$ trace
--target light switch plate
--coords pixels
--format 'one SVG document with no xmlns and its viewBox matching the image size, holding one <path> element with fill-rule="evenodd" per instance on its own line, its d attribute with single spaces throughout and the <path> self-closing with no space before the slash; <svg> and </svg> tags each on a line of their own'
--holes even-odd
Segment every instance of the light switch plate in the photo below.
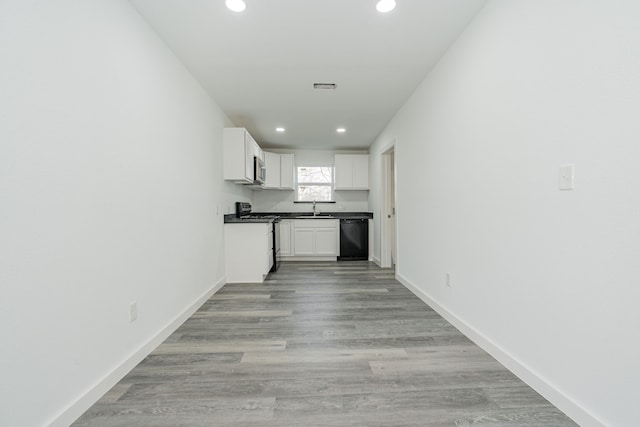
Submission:
<svg viewBox="0 0 640 427">
<path fill-rule="evenodd" d="M 135 301 L 134 301 L 130 303 L 130 323 L 131 323 L 137 320 L 138 316 L 137 302 Z"/>
<path fill-rule="evenodd" d="M 568 164 L 560 166 L 559 171 L 559 190 L 574 190 L 574 164 Z"/>
</svg>

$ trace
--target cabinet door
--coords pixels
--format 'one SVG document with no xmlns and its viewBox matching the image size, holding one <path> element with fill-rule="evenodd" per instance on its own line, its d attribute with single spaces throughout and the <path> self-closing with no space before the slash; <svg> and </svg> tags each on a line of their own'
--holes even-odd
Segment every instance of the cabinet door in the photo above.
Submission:
<svg viewBox="0 0 640 427">
<path fill-rule="evenodd" d="M 292 221 L 282 220 L 280 223 L 280 256 L 293 256 L 292 247 Z"/>
<path fill-rule="evenodd" d="M 315 254 L 323 256 L 333 256 L 337 255 L 337 234 L 335 228 L 316 228 L 315 231 Z"/>
<path fill-rule="evenodd" d="M 253 224 L 232 223 L 224 225 L 225 243 L 225 269 L 228 283 L 253 282 L 262 282 L 269 270 L 273 258 L 271 224 L 257 223 Z"/>
<path fill-rule="evenodd" d="M 350 154 L 346 155 L 335 155 L 335 190 L 368 190 L 369 158 L 368 154 Z"/>
<path fill-rule="evenodd" d="M 280 180 L 281 158 L 279 154 L 272 153 L 268 152 L 264 152 L 265 160 L 266 174 L 266 178 L 264 188 L 280 189 Z"/>
<path fill-rule="evenodd" d="M 264 155 L 262 150 L 256 141 L 252 138 L 253 144 L 253 155 L 259 158 L 263 161 L 264 161 Z"/>
<path fill-rule="evenodd" d="M 353 189 L 368 189 L 368 183 L 369 155 L 353 155 Z"/>
<path fill-rule="evenodd" d="M 248 183 L 253 181 L 253 163 L 252 138 L 244 128 L 224 128 L 223 135 L 223 156 L 224 160 L 223 173 L 224 179 L 240 183 Z"/>
<path fill-rule="evenodd" d="M 296 256 L 307 256 L 315 254 L 314 247 L 314 228 L 294 228 L 294 250 Z"/>
<path fill-rule="evenodd" d="M 273 242 L 273 232 L 271 232 L 267 234 L 266 245 L 266 254 L 265 258 L 266 262 L 265 275 L 270 271 L 274 263 Z"/>
<path fill-rule="evenodd" d="M 351 155 L 335 155 L 335 189 L 350 189 L 353 185 L 353 163 Z"/>
<path fill-rule="evenodd" d="M 254 146 L 255 142 L 249 133 L 245 131 L 245 177 L 249 182 L 253 182 L 254 176 Z"/>
<path fill-rule="evenodd" d="M 294 178 L 295 174 L 294 159 L 294 154 L 281 154 L 280 157 L 280 168 L 281 172 L 280 179 L 280 189 L 294 190 Z"/>
</svg>

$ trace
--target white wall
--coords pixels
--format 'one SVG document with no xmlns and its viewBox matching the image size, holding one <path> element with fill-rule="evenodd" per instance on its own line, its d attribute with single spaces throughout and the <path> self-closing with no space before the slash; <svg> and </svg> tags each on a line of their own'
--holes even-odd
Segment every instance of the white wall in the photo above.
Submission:
<svg viewBox="0 0 640 427">
<path fill-rule="evenodd" d="M 312 206 L 307 203 L 295 203 L 295 191 L 277 190 L 261 190 L 254 192 L 252 209 L 257 212 L 312 212 Z M 264 148 L 264 151 L 279 153 L 294 153 L 295 167 L 302 166 L 335 166 L 335 154 L 366 154 L 366 151 L 352 150 L 288 150 Z M 334 191 L 335 204 L 318 204 L 319 211 L 334 212 L 368 212 L 368 191 L 343 191 Z"/>
<path fill-rule="evenodd" d="M 381 147 L 397 136 L 398 234 L 400 249 L 400 277 L 488 347 L 583 425 L 636 426 L 637 385 L 640 381 L 639 302 L 640 256 L 640 122 L 637 115 L 640 110 L 640 3 L 633 1 L 506 1 L 491 1 L 390 123 L 372 147 L 372 166 L 379 164 Z M 558 191 L 558 166 L 568 163 L 576 164 L 575 191 Z M 374 180 L 372 204 L 379 200 L 380 187 Z M 452 288 L 445 287 L 445 273 L 452 273 Z"/>
<path fill-rule="evenodd" d="M 67 425 L 88 406 L 156 341 L 224 279 L 222 212 L 235 200 L 250 197 L 245 191 L 222 183 L 221 128 L 229 122 L 125 0 L 72 1 L 13 0 L 0 2 L 0 212 L 0 279 L 3 299 L 0 303 L 1 379 L 0 426 Z M 129 324 L 129 303 L 137 300 L 139 317 L 136 323 Z"/>
</svg>

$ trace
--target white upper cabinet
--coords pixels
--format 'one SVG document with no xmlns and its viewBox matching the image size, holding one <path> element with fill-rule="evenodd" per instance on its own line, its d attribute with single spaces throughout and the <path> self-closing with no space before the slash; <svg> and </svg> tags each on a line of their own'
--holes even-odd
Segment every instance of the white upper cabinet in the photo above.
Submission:
<svg viewBox="0 0 640 427">
<path fill-rule="evenodd" d="M 254 157 L 256 150 L 257 144 L 245 128 L 224 128 L 223 135 L 223 159 L 224 157 L 223 173 L 224 179 L 240 183 L 252 183 L 254 176 Z"/>
<path fill-rule="evenodd" d="M 281 158 L 279 154 L 272 153 L 268 152 L 264 152 L 264 159 L 266 171 L 266 177 L 264 187 L 266 189 L 279 189 L 281 181 Z"/>
<path fill-rule="evenodd" d="M 281 154 L 280 157 L 281 174 L 280 183 L 280 188 L 286 190 L 295 190 L 295 169 L 294 154 Z"/>
<path fill-rule="evenodd" d="M 355 155 L 353 158 L 353 189 L 369 189 L 369 155 Z"/>
<path fill-rule="evenodd" d="M 251 138 L 253 142 L 254 156 L 255 156 L 259 158 L 263 161 L 265 160 L 264 152 L 263 151 L 257 143 L 253 138 Z"/>
<path fill-rule="evenodd" d="M 267 189 L 292 190 L 294 189 L 294 154 L 278 154 L 264 151 L 264 158 L 266 170 L 266 178 L 264 188 Z"/>
<path fill-rule="evenodd" d="M 335 190 L 369 190 L 369 155 L 365 154 L 335 154 Z"/>
</svg>

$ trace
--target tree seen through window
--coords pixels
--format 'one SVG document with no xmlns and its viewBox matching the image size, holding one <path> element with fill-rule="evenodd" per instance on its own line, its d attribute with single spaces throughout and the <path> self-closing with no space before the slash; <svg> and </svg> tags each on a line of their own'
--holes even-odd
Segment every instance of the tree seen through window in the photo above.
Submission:
<svg viewBox="0 0 640 427">
<path fill-rule="evenodd" d="M 333 167 L 297 167 L 297 201 L 332 201 Z"/>
</svg>

